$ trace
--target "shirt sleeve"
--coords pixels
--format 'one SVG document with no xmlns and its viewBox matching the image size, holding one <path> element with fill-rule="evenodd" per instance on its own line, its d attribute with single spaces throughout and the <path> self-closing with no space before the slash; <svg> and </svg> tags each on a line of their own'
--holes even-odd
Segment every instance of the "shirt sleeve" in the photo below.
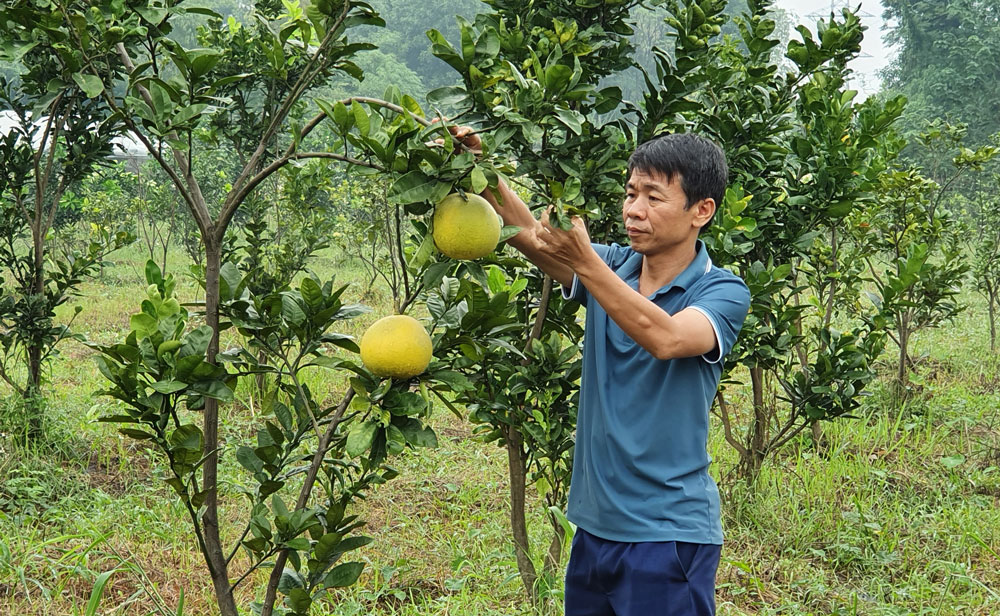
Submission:
<svg viewBox="0 0 1000 616">
<path fill-rule="evenodd" d="M 591 244 L 595 251 L 607 265 L 613 269 L 617 269 L 627 259 L 628 255 L 629 249 L 616 244 L 606 245 L 593 243 Z M 562 295 L 564 299 L 576 301 L 581 304 L 586 305 L 589 293 L 584 285 L 580 283 L 575 271 L 569 287 L 562 286 Z"/>
<path fill-rule="evenodd" d="M 716 336 L 716 345 L 713 350 L 702 356 L 708 363 L 716 363 L 722 360 L 732 348 L 749 311 L 750 295 L 748 288 L 742 280 L 734 276 L 730 276 L 712 281 L 689 307 L 703 313 L 710 321 Z"/>
</svg>

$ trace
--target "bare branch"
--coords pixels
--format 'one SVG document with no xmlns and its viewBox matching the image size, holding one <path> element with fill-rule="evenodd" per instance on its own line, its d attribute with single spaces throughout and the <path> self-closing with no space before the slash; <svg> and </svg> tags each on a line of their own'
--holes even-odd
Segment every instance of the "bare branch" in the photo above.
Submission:
<svg viewBox="0 0 1000 616">
<path fill-rule="evenodd" d="M 732 432 L 732 422 L 728 407 L 721 391 L 717 391 L 716 400 L 720 409 L 719 416 L 724 428 L 724 435 L 727 442 L 739 453 L 741 458 L 746 458 L 748 453 L 747 448 L 735 438 Z"/>
</svg>

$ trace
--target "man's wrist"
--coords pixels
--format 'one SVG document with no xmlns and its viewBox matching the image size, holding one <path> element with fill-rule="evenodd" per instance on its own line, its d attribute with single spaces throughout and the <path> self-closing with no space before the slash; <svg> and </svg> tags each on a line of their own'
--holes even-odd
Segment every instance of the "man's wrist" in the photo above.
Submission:
<svg viewBox="0 0 1000 616">
<path fill-rule="evenodd" d="M 571 267 L 578 278 L 582 280 L 587 280 L 595 275 L 607 265 L 604 262 L 591 245 L 584 257 L 575 263 L 571 264 Z"/>
</svg>

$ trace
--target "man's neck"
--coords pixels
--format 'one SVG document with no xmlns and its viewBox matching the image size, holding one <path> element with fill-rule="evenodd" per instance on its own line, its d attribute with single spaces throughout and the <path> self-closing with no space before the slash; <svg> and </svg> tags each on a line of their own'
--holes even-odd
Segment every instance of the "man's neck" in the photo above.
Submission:
<svg viewBox="0 0 1000 616">
<path fill-rule="evenodd" d="M 689 243 L 679 244 L 670 250 L 650 255 L 644 255 L 639 280 L 639 290 L 643 295 L 648 296 L 672 281 L 692 263 L 697 254 L 697 244 L 696 240 Z"/>
</svg>

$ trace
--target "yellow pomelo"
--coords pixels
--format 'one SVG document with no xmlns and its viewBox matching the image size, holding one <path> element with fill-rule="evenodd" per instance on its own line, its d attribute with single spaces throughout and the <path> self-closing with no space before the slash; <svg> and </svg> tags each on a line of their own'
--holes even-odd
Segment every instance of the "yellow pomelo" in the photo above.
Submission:
<svg viewBox="0 0 1000 616">
<path fill-rule="evenodd" d="M 446 256 L 456 259 L 475 259 L 486 255 L 493 251 L 498 243 L 501 231 L 501 225 L 497 214 L 485 199 L 477 195 L 467 194 L 467 200 L 457 193 L 453 193 L 439 202 L 433 215 L 433 235 L 436 246 Z"/>
<path fill-rule="evenodd" d="M 370 326 L 363 335 L 360 344 L 361 358 L 364 365 L 375 375 L 397 378 L 409 378 L 424 372 L 429 364 L 432 356 L 432 344 L 430 336 L 422 325 L 414 318 L 404 315 L 392 315 L 380 319 Z"/>
</svg>

